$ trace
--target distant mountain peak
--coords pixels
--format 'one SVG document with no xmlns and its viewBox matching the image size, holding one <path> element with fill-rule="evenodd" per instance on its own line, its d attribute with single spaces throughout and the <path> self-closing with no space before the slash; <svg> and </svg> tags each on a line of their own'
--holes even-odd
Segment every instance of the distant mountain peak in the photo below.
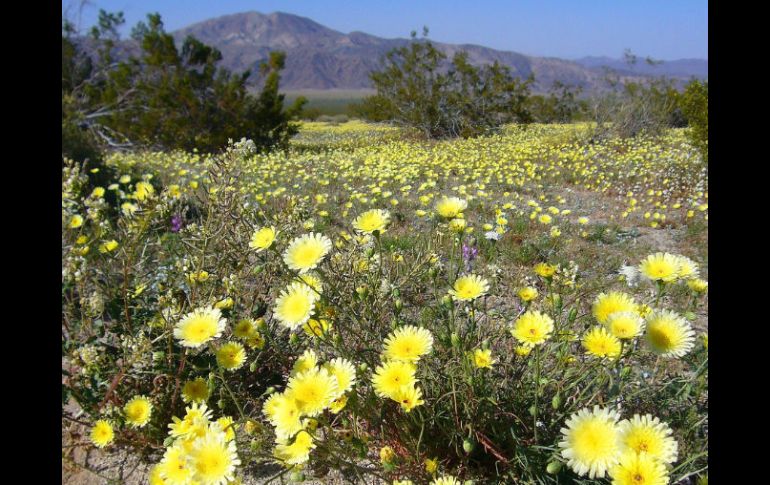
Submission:
<svg viewBox="0 0 770 485">
<path fill-rule="evenodd" d="M 322 25 L 309 18 L 279 11 L 266 14 L 255 11 L 225 15 L 196 23 L 174 32 L 175 37 L 180 41 L 189 34 L 207 44 L 217 47 L 223 54 L 222 66 L 234 72 L 255 69 L 261 61 L 265 60 L 271 50 L 283 50 L 287 56 L 285 69 L 282 73 L 282 87 L 287 90 L 310 89 L 362 89 L 371 87 L 368 74 L 380 67 L 381 59 L 390 49 L 408 44 L 408 39 L 384 39 L 364 32 L 356 31 L 345 34 Z M 553 58 L 533 57 L 514 52 L 497 50 L 472 44 L 455 45 L 432 41 L 435 46 L 451 56 L 460 49 L 469 52 L 469 62 L 478 65 L 497 61 L 510 67 L 515 75 L 526 77 L 531 73 L 535 74 L 534 90 L 542 92 L 548 90 L 556 80 L 569 84 L 582 86 L 588 92 L 601 84 L 603 71 L 599 65 L 613 62 L 608 58 L 587 57 L 574 61 Z M 700 77 L 707 76 L 707 60 L 683 60 L 671 68 L 660 69 L 685 79 L 690 76 L 688 68 Z M 638 70 L 638 75 L 656 75 Z"/>
</svg>

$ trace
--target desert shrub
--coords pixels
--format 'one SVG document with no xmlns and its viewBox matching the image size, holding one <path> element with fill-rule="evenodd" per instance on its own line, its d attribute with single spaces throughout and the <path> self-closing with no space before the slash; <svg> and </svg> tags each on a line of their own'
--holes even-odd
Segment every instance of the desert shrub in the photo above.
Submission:
<svg viewBox="0 0 770 485">
<path fill-rule="evenodd" d="M 289 139 L 297 132 L 296 124 L 292 122 L 306 100 L 300 96 L 291 107 L 284 107 L 284 95 L 279 93 L 280 73 L 285 63 L 285 54 L 273 51 L 259 67 L 262 89 L 255 97 L 247 92 L 246 82 L 252 73 L 233 74 L 216 66 L 222 57 L 218 50 L 188 36 L 178 49 L 172 35 L 166 32 L 159 14 L 149 14 L 146 22 L 137 23 L 132 32 L 132 45 L 119 40 L 118 28 L 124 21 L 122 14 L 109 14 L 101 10 L 98 25 L 92 29 L 88 37 L 81 36 L 66 22 L 62 30 L 62 96 L 69 101 L 63 105 L 62 121 L 65 145 L 92 146 L 114 149 L 145 147 L 171 149 L 178 148 L 211 152 L 223 149 L 229 139 L 250 138 L 261 152 L 287 148 Z M 138 46 L 138 56 L 124 54 L 115 59 L 118 44 Z M 88 137 L 88 145 L 82 145 L 84 129 Z M 81 156 L 71 150 L 68 155 Z"/>
<path fill-rule="evenodd" d="M 680 98 L 680 103 L 681 109 L 687 121 L 689 128 L 687 132 L 689 140 L 700 152 L 704 160 L 708 163 L 708 83 L 692 80 L 686 87 Z"/>
<path fill-rule="evenodd" d="M 559 81 L 555 81 L 547 96 L 541 95 L 534 95 L 530 96 L 528 102 L 530 111 L 534 120 L 542 123 L 569 123 L 581 119 L 586 113 L 588 106 L 588 101 L 579 98 L 583 88 L 576 86 L 570 86 Z"/>
<path fill-rule="evenodd" d="M 615 71 L 607 68 L 605 75 L 606 92 L 593 97 L 589 110 L 592 120 L 597 123 L 595 137 L 600 138 L 615 136 L 625 138 L 641 135 L 660 136 L 670 128 L 683 127 L 686 122 L 679 100 L 680 96 L 675 80 L 664 77 L 641 79 L 624 79 Z M 637 63 L 637 57 L 627 50 L 624 54 L 627 63 L 630 67 Z M 645 62 L 655 64 L 662 62 L 647 58 Z"/>
<path fill-rule="evenodd" d="M 318 122 L 330 123 L 335 124 L 345 123 L 349 121 L 349 117 L 344 114 L 340 114 L 336 115 L 320 115 L 317 119 Z"/>
<path fill-rule="evenodd" d="M 316 107 L 306 107 L 302 109 L 301 116 L 302 120 L 313 121 L 317 121 L 319 117 L 323 115 L 322 110 Z"/>
<path fill-rule="evenodd" d="M 616 89 L 595 99 L 592 105 L 593 121 L 597 122 L 597 136 L 601 137 L 612 136 L 617 136 L 626 138 L 640 135 L 657 136 L 661 135 L 673 127 L 682 126 L 683 121 L 678 102 L 678 93 L 674 86 L 673 81 L 664 79 L 651 80 L 634 82 L 628 81 Z"/>
<path fill-rule="evenodd" d="M 446 56 L 425 39 L 418 40 L 412 31 L 412 42 L 407 46 L 393 49 L 385 57 L 383 70 L 371 72 L 370 77 L 377 91 L 375 95 L 365 99 L 354 111 L 373 121 L 389 120 L 404 126 L 415 128 L 430 138 L 470 137 L 493 132 L 508 122 L 529 122 L 531 118 L 526 103 L 533 77 L 523 81 L 512 76 L 509 68 L 498 63 L 477 67 L 471 65 L 465 52 L 456 53 L 450 63 L 445 62 Z"/>
</svg>

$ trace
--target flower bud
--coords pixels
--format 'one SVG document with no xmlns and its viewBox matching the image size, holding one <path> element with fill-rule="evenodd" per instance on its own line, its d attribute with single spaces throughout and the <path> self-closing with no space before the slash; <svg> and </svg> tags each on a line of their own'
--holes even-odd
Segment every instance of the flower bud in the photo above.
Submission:
<svg viewBox="0 0 770 485">
<path fill-rule="evenodd" d="M 625 378 L 629 376 L 631 372 L 631 367 L 626 366 L 624 367 L 623 367 L 620 373 L 620 376 L 621 378 Z"/>
<path fill-rule="evenodd" d="M 577 307 L 573 307 L 570 311 L 568 317 L 568 319 L 569 323 L 573 323 L 575 320 L 577 316 Z"/>
<path fill-rule="evenodd" d="M 380 449 L 380 460 L 382 464 L 392 463 L 396 460 L 396 455 L 393 449 L 389 446 L 385 446 Z"/>
<path fill-rule="evenodd" d="M 469 454 L 474 450 L 475 446 L 474 442 L 470 439 L 465 439 L 463 442 L 463 448 L 465 452 Z"/>
<path fill-rule="evenodd" d="M 554 294 L 552 298 L 553 298 L 553 304 L 555 309 L 557 313 L 560 313 L 562 308 L 563 302 L 561 296 L 558 294 Z"/>
<path fill-rule="evenodd" d="M 258 422 L 250 419 L 244 423 L 243 428 L 244 432 L 249 435 L 253 434 L 260 430 L 261 426 Z"/>
<path fill-rule="evenodd" d="M 305 480 L 305 476 L 303 472 L 299 470 L 294 470 L 290 475 L 290 481 L 295 482 L 302 482 Z"/>
<path fill-rule="evenodd" d="M 562 467 L 562 463 L 558 461 L 552 461 L 547 464 L 546 470 L 548 474 L 556 474 L 560 471 Z"/>
<path fill-rule="evenodd" d="M 450 337 L 451 343 L 453 347 L 459 347 L 460 345 L 460 338 L 458 334 L 454 332 L 453 332 Z"/>
<path fill-rule="evenodd" d="M 558 410 L 560 407 L 562 403 L 562 399 L 560 395 L 561 394 L 556 394 L 552 399 L 552 403 L 551 403 L 554 410 Z"/>
</svg>

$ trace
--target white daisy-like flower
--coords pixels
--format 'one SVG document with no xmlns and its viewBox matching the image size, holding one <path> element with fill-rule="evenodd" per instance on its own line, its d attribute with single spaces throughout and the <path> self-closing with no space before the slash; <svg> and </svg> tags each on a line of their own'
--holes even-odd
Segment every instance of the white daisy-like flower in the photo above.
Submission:
<svg viewBox="0 0 770 485">
<path fill-rule="evenodd" d="M 620 268 L 618 272 L 620 275 L 624 276 L 625 280 L 629 287 L 635 287 L 638 283 L 639 278 L 640 274 L 639 270 L 635 266 L 625 265 Z"/>
</svg>

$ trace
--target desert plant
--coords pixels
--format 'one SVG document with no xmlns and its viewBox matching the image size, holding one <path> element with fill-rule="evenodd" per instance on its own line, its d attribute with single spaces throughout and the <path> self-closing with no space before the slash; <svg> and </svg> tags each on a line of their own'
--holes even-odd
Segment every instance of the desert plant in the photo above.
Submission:
<svg viewBox="0 0 770 485">
<path fill-rule="evenodd" d="M 679 102 L 683 113 L 686 118 L 688 126 L 688 137 L 693 146 L 699 150 L 704 161 L 708 162 L 708 82 L 703 82 L 694 80 L 687 84 L 683 93 L 681 94 Z"/>
<path fill-rule="evenodd" d="M 509 68 L 496 62 L 479 68 L 469 64 L 467 53 L 459 52 L 447 64 L 445 55 L 426 39 L 427 32 L 425 28 L 421 41 L 417 39 L 416 32 L 412 32 L 411 41 L 408 46 L 393 49 L 385 56 L 383 69 L 369 74 L 378 93 L 363 101 L 357 111 L 373 121 L 391 121 L 403 126 L 414 127 L 430 138 L 468 137 L 491 133 L 510 121 L 529 122 L 531 117 L 526 105 L 530 85 L 534 80 L 533 76 L 523 81 L 512 76 Z"/>
<path fill-rule="evenodd" d="M 84 137 L 88 137 L 89 145 L 121 150 L 130 147 L 178 148 L 211 152 L 223 149 L 229 139 L 250 138 L 261 152 L 287 148 L 288 141 L 298 130 L 293 121 L 306 100 L 299 97 L 292 107 L 284 107 L 284 95 L 279 93 L 280 73 L 285 63 L 285 54 L 274 51 L 260 66 L 262 89 L 256 98 L 247 92 L 246 82 L 252 73 L 233 74 L 216 66 L 222 57 L 218 50 L 188 36 L 179 50 L 175 44 L 173 36 L 165 31 L 160 15 L 149 14 L 146 22 L 137 23 L 132 32 L 133 41 L 139 48 L 139 55 L 116 60 L 116 47 L 120 41 L 117 28 L 123 23 L 123 14 L 109 14 L 101 10 L 98 24 L 87 39 L 82 37 L 67 23 L 62 30 L 62 97 L 67 100 L 62 115 L 65 155 L 77 157 L 82 156 L 69 146 L 82 146 Z M 97 54 L 87 53 L 88 46 Z"/>
</svg>

